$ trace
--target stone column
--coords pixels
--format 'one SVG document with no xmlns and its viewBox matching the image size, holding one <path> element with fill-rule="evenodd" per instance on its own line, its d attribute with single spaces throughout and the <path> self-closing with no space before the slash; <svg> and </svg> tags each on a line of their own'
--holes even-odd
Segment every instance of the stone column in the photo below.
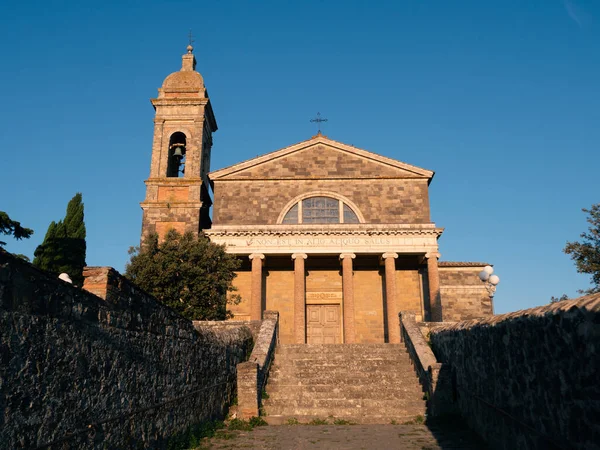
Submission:
<svg viewBox="0 0 600 450">
<path fill-rule="evenodd" d="M 251 295 L 250 316 L 251 320 L 262 320 L 262 271 L 263 261 L 265 257 L 264 254 L 255 253 L 248 256 L 252 263 L 251 288 Z"/>
<path fill-rule="evenodd" d="M 294 261 L 294 330 L 295 342 L 299 344 L 303 344 L 306 342 L 305 295 L 305 260 L 308 256 L 303 253 L 296 253 L 291 256 Z"/>
<path fill-rule="evenodd" d="M 352 253 L 345 253 L 338 256 L 342 262 L 343 301 L 344 338 L 344 343 L 348 344 L 355 343 L 354 300 L 353 279 L 353 264 L 352 260 L 357 256 Z"/>
<path fill-rule="evenodd" d="M 397 253 L 384 253 L 382 256 L 385 262 L 386 299 L 388 331 L 388 339 L 389 343 L 400 343 L 400 337 L 399 320 L 397 304 L 396 272 L 395 267 L 395 259 L 399 257 Z"/>
<path fill-rule="evenodd" d="M 431 320 L 435 322 L 443 322 L 442 306 L 441 302 L 440 289 L 438 265 L 438 260 L 441 255 L 436 252 L 430 252 L 425 255 L 427 259 L 427 265 L 430 303 L 431 313 Z"/>
</svg>

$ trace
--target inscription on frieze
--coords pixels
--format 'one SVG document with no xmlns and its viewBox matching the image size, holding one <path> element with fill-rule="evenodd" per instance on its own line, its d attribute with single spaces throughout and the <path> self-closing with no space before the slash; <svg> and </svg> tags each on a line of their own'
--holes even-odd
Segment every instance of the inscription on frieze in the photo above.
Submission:
<svg viewBox="0 0 600 450">
<path fill-rule="evenodd" d="M 396 240 L 392 238 L 367 238 L 350 237 L 346 238 L 252 238 L 246 239 L 246 245 L 251 246 L 288 247 L 289 246 L 313 246 L 368 245 L 389 245 L 394 244 Z"/>
</svg>

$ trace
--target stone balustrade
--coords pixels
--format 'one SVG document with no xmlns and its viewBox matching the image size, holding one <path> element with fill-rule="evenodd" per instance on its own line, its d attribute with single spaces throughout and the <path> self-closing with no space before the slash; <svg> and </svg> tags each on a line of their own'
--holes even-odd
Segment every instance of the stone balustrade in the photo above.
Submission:
<svg viewBox="0 0 600 450">
<path fill-rule="evenodd" d="M 260 403 L 262 392 L 267 380 L 270 367 L 278 340 L 279 313 L 276 311 L 264 311 L 262 324 L 252 352 L 248 361 L 237 365 L 238 410 L 241 418 L 246 419 L 259 416 Z"/>
</svg>

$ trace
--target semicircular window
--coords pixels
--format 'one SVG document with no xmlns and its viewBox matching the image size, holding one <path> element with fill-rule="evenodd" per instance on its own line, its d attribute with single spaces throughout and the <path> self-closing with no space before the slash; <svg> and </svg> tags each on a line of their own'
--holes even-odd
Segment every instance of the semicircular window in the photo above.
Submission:
<svg viewBox="0 0 600 450">
<path fill-rule="evenodd" d="M 321 196 L 316 197 L 310 197 L 302 200 L 292 206 L 288 211 L 282 220 L 282 224 L 333 224 L 337 223 L 356 224 L 360 223 L 357 215 L 352 208 L 342 201 L 331 197 Z"/>
</svg>

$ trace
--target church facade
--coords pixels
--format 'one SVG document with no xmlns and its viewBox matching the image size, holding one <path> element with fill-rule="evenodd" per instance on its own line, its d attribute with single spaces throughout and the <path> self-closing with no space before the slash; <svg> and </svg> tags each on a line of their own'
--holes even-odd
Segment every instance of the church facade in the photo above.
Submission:
<svg viewBox="0 0 600 450">
<path fill-rule="evenodd" d="M 152 100 L 156 113 L 151 168 L 143 210 L 142 236 L 152 232 L 163 234 L 168 230 L 203 232 L 214 242 L 225 245 L 227 251 L 239 257 L 243 264 L 234 281 L 242 301 L 229 307 L 237 320 L 260 320 L 263 310 L 277 310 L 280 315 L 280 339 L 282 343 L 360 343 L 399 342 L 398 311 L 412 311 L 420 321 L 453 321 L 493 315 L 492 300 L 477 276 L 486 263 L 441 262 L 438 241 L 444 230 L 431 221 L 429 187 L 435 172 L 392 159 L 330 139 L 320 133 L 307 140 L 226 168 L 210 171 L 212 137 L 217 125 L 202 77 L 196 70 L 191 45 L 183 59 L 182 69 L 166 77 L 157 99 Z M 208 213 L 212 205 L 212 221 Z"/>
</svg>

